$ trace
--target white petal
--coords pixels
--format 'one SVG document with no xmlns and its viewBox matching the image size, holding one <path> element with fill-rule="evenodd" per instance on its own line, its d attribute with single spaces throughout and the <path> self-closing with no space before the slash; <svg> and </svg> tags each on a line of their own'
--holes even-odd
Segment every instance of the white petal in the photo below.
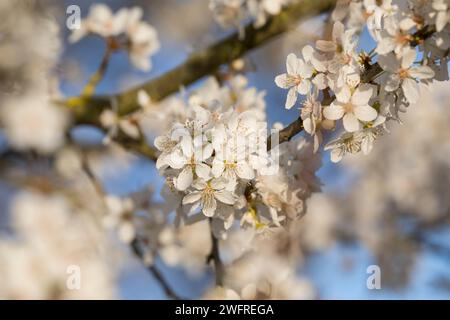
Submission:
<svg viewBox="0 0 450 320">
<path fill-rule="evenodd" d="M 364 105 L 366 106 L 355 106 L 354 109 L 354 113 L 356 117 L 360 120 L 365 121 L 371 121 L 376 119 L 377 117 L 377 111 L 372 107 L 368 105 Z"/>
<path fill-rule="evenodd" d="M 176 151 L 169 154 L 168 159 L 169 166 L 175 169 L 179 169 L 183 168 L 186 164 L 187 163 L 186 158 L 183 154 L 181 150 L 176 150 Z"/>
<path fill-rule="evenodd" d="M 138 139 L 140 135 L 140 132 L 138 126 L 133 122 L 128 119 L 124 119 L 119 122 L 119 126 L 122 131 L 128 136 L 135 139 Z"/>
<path fill-rule="evenodd" d="M 180 143 L 183 153 L 186 157 L 191 157 L 193 153 L 194 150 L 193 149 L 192 138 L 189 136 L 183 136 Z"/>
<path fill-rule="evenodd" d="M 193 178 L 192 168 L 190 166 L 186 166 L 181 172 L 178 176 L 174 182 L 175 186 L 178 190 L 183 191 L 185 190 L 192 184 Z"/>
<path fill-rule="evenodd" d="M 138 91 L 138 104 L 142 107 L 148 106 L 150 103 L 150 97 L 146 91 L 141 89 L 141 90 Z"/>
<path fill-rule="evenodd" d="M 194 192 L 188 194 L 183 198 L 182 203 L 184 205 L 193 203 L 199 201 L 202 195 L 202 193 L 198 191 L 194 191 Z"/>
<path fill-rule="evenodd" d="M 341 105 L 337 104 L 333 104 L 329 106 L 324 108 L 323 113 L 324 117 L 330 120 L 337 120 L 342 118 L 344 114 L 344 109 Z"/>
<path fill-rule="evenodd" d="M 296 87 L 292 87 L 289 91 L 287 96 L 286 103 L 285 105 L 286 109 L 291 109 L 295 104 L 297 100 L 297 89 Z"/>
<path fill-rule="evenodd" d="M 211 170 L 209 166 L 203 163 L 198 163 L 195 167 L 195 172 L 197 175 L 199 177 L 203 179 L 208 180 L 210 175 L 210 170 Z"/>
<path fill-rule="evenodd" d="M 387 79 L 384 89 L 389 92 L 392 92 L 398 89 L 400 85 L 401 80 L 397 74 L 391 74 Z"/>
<path fill-rule="evenodd" d="M 298 94 L 299 93 L 303 95 L 306 95 L 309 91 L 311 87 L 311 82 L 309 80 L 303 79 L 297 87 Z"/>
<path fill-rule="evenodd" d="M 342 159 L 345 153 L 344 149 L 342 148 L 334 148 L 331 152 L 331 161 L 334 163 L 340 162 Z"/>
<path fill-rule="evenodd" d="M 349 132 L 355 132 L 361 129 L 361 125 L 359 121 L 353 113 L 348 113 L 344 115 L 343 120 L 343 125 L 346 131 Z"/>
<path fill-rule="evenodd" d="M 316 40 L 316 48 L 321 51 L 326 52 L 335 52 L 337 48 L 336 44 L 334 42 L 322 40 L 318 40 L 317 42 Z"/>
<path fill-rule="evenodd" d="M 303 57 L 305 60 L 306 61 L 310 61 L 312 59 L 314 52 L 314 48 L 312 47 L 313 46 L 307 45 L 303 47 L 302 52 Z"/>
<path fill-rule="evenodd" d="M 205 216 L 209 217 L 213 217 L 215 213 L 217 207 L 217 203 L 214 197 L 208 197 L 206 202 L 204 198 L 203 207 L 203 209 L 202 210 Z"/>
<path fill-rule="evenodd" d="M 342 103 L 346 103 L 350 101 L 351 97 L 351 92 L 349 87 L 345 85 L 337 92 L 336 93 L 336 100 Z"/>
<path fill-rule="evenodd" d="M 373 88 L 369 85 L 365 84 L 361 84 L 358 88 L 354 93 L 351 99 L 352 104 L 357 105 L 367 105 L 369 101 L 373 94 Z"/>
<path fill-rule="evenodd" d="M 339 42 L 344 34 L 345 29 L 343 24 L 339 21 L 336 21 L 333 26 L 332 37 L 335 42 Z"/>
<path fill-rule="evenodd" d="M 213 147 L 212 143 L 209 143 L 204 146 L 203 145 L 203 150 L 202 161 L 205 161 L 209 159 L 212 155 L 214 151 L 214 147 Z"/>
<path fill-rule="evenodd" d="M 416 24 L 413 19 L 409 18 L 406 18 L 401 21 L 400 22 L 399 27 L 403 30 L 405 31 L 409 30 L 415 26 L 416 26 Z"/>
<path fill-rule="evenodd" d="M 224 170 L 225 166 L 224 162 L 219 160 L 214 160 L 212 165 L 212 169 L 211 172 L 214 177 L 216 177 L 216 178 L 221 176 Z"/>
<path fill-rule="evenodd" d="M 160 151 L 164 151 L 164 145 L 169 141 L 168 137 L 163 135 L 164 136 L 159 136 L 155 138 L 154 142 L 154 146 Z"/>
<path fill-rule="evenodd" d="M 403 80 L 402 85 L 402 89 L 404 94 L 409 103 L 414 103 L 418 100 L 419 96 L 418 88 L 417 87 L 417 83 L 412 79 L 407 78 Z"/>
<path fill-rule="evenodd" d="M 254 178 L 254 171 L 246 161 L 241 161 L 243 162 L 238 162 L 236 170 L 237 175 L 241 178 L 244 179 L 250 180 Z"/>
<path fill-rule="evenodd" d="M 382 39 L 378 44 L 376 51 L 378 54 L 383 55 L 387 54 L 393 51 L 396 46 L 396 44 L 393 38 L 387 37 L 386 38 L 382 38 Z"/>
<path fill-rule="evenodd" d="M 406 69 L 408 69 L 414 62 L 416 58 L 416 53 L 415 49 L 407 49 L 409 50 L 405 50 L 403 53 L 401 64 L 401 68 Z"/>
<path fill-rule="evenodd" d="M 296 73 L 298 69 L 298 63 L 299 61 L 295 54 L 292 53 L 288 55 L 286 62 L 286 69 L 288 74 L 291 75 L 296 75 Z"/>
<path fill-rule="evenodd" d="M 312 76 L 313 72 L 314 71 L 312 66 L 308 63 L 306 63 L 299 59 L 299 67 L 298 74 L 304 79 L 310 78 Z"/>
<path fill-rule="evenodd" d="M 211 180 L 210 184 L 213 189 L 218 190 L 224 189 L 226 187 L 227 183 L 226 179 L 218 178 L 216 178 Z"/>
<path fill-rule="evenodd" d="M 430 79 L 434 77 L 435 75 L 434 71 L 429 67 L 427 66 L 421 66 L 417 67 L 410 69 L 409 74 L 413 77 L 419 79 Z"/>
<path fill-rule="evenodd" d="M 275 79 L 275 82 L 277 86 L 284 89 L 289 89 L 291 86 L 292 88 L 292 81 L 289 81 L 289 75 L 287 74 L 280 74 L 282 75 L 278 75 Z"/>
<path fill-rule="evenodd" d="M 319 90 L 323 90 L 324 89 L 328 86 L 327 82 L 327 78 L 324 73 L 320 73 L 316 75 L 312 81 L 316 86 Z"/>
<path fill-rule="evenodd" d="M 233 194 L 230 192 L 225 190 L 221 190 L 216 192 L 215 191 L 214 195 L 216 199 L 223 203 L 231 205 L 234 204 L 235 200 Z"/>
<path fill-rule="evenodd" d="M 399 68 L 400 67 L 400 63 L 392 52 L 391 54 L 384 55 L 380 55 L 378 58 L 378 62 L 380 66 L 381 66 L 383 70 L 391 72 L 396 72 Z"/>
</svg>

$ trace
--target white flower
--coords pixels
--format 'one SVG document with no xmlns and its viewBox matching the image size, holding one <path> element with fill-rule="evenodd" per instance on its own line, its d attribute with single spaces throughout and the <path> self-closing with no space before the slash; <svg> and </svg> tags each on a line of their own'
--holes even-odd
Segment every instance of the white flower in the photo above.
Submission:
<svg viewBox="0 0 450 320">
<path fill-rule="evenodd" d="M 415 79 L 423 80 L 424 79 L 430 79 L 434 77 L 434 72 L 429 66 L 414 66 L 413 64 L 416 58 L 416 51 L 412 49 L 404 52 L 401 60 L 397 59 L 392 53 L 385 56 L 380 56 L 378 60 L 379 63 L 383 69 L 388 72 L 388 79 L 386 84 L 384 87 L 386 91 L 391 92 L 396 91 L 400 86 L 406 98 L 411 103 L 415 103 L 419 97 L 418 86 Z"/>
<path fill-rule="evenodd" d="M 148 58 L 159 50 L 160 45 L 156 30 L 150 25 L 141 21 L 143 13 L 141 8 L 135 7 L 130 9 L 123 8 L 113 14 L 109 7 L 103 4 L 96 4 L 91 6 L 88 17 L 82 21 L 81 28 L 73 32 L 68 40 L 71 42 L 76 42 L 89 33 L 97 34 L 105 38 L 115 37 L 112 49 L 116 50 L 122 48 L 127 50 L 132 64 L 137 68 L 146 71 L 151 70 L 151 60 Z M 123 33 L 126 37 L 126 43 L 124 44 L 119 37 Z"/>
<path fill-rule="evenodd" d="M 395 14 L 398 9 L 398 5 L 392 4 L 392 0 L 381 0 L 383 1 L 375 0 L 364 0 L 364 4 L 366 8 L 366 11 L 369 16 L 367 19 L 367 25 L 369 30 L 374 38 L 378 40 L 378 33 L 382 28 L 382 24 L 383 18 L 391 16 Z"/>
<path fill-rule="evenodd" d="M 246 14 L 244 6 L 245 0 L 210 0 L 209 7 L 212 12 L 215 19 L 221 26 L 226 28 L 233 27 L 240 27 L 242 21 L 246 16 Z"/>
<path fill-rule="evenodd" d="M 345 31 L 344 26 L 341 22 L 337 21 L 333 26 L 332 41 L 320 40 L 316 41 L 316 47 L 326 55 L 330 55 L 331 56 L 327 64 L 328 72 L 337 76 L 334 87 L 339 88 L 345 84 L 347 75 L 351 74 L 357 71 L 357 62 L 355 49 L 356 47 L 356 43 L 353 39 L 355 31 L 351 29 Z"/>
<path fill-rule="evenodd" d="M 325 146 L 324 150 L 331 150 L 331 161 L 334 163 L 341 161 L 343 157 L 346 153 L 358 153 L 361 149 L 361 141 L 355 138 L 355 136 L 353 133 L 345 132 L 342 136 L 335 140 L 331 141 Z"/>
<path fill-rule="evenodd" d="M 148 24 L 139 20 L 142 18 L 142 9 L 136 7 L 130 10 L 126 29 L 126 33 L 130 41 L 128 50 L 129 50 L 130 59 L 134 66 L 141 70 L 146 71 L 151 70 L 151 62 L 149 57 L 157 52 L 160 47 L 158 36 L 155 28 Z"/>
<path fill-rule="evenodd" d="M 54 151 L 61 146 L 64 141 L 65 131 L 67 123 L 67 116 L 64 110 L 56 106 L 51 103 L 48 96 L 44 95 L 40 92 L 31 92 L 25 96 L 15 98 L 5 101 L 4 107 L 0 109 L 0 116 L 4 126 L 9 143 L 15 148 L 21 150 L 32 149 L 39 152 L 48 154 Z"/>
<path fill-rule="evenodd" d="M 135 228 L 133 222 L 133 213 L 134 205 L 132 199 L 128 198 L 121 198 L 114 196 L 105 196 L 105 203 L 108 210 L 108 214 L 104 217 L 103 222 L 106 227 L 111 228 L 116 228 L 118 232 L 120 240 L 126 243 L 131 243 L 135 236 Z"/>
<path fill-rule="evenodd" d="M 310 79 L 313 74 L 313 67 L 305 62 L 303 59 L 297 58 L 296 54 L 290 53 L 287 58 L 286 65 L 287 73 L 280 75 L 275 78 L 275 82 L 278 87 L 285 89 L 289 89 L 285 106 L 288 109 L 292 108 L 296 102 L 298 93 L 305 95 L 309 91 L 311 87 L 311 83 Z"/>
<path fill-rule="evenodd" d="M 182 169 L 178 176 L 174 181 L 175 186 L 178 190 L 183 191 L 187 189 L 192 183 L 195 176 L 205 179 L 209 179 L 210 167 L 203 162 L 211 157 L 213 150 L 212 145 L 203 141 L 204 136 L 197 136 L 194 140 L 189 136 L 183 136 L 180 143 L 181 148 L 172 153 L 169 160 L 170 166 L 175 169 Z"/>
<path fill-rule="evenodd" d="M 245 179 L 246 180 L 250 180 L 254 178 L 254 171 L 247 160 L 242 155 L 238 155 L 236 148 L 229 148 L 225 147 L 225 150 L 216 154 L 213 161 L 212 166 L 212 170 L 211 172 L 216 178 L 221 177 L 225 178 L 229 183 L 229 184 L 234 186 L 236 184 L 237 178 Z"/>
<path fill-rule="evenodd" d="M 393 17 L 389 17 L 384 20 L 384 27 L 379 34 L 379 38 L 377 47 L 376 52 L 381 55 L 387 54 L 394 51 L 397 56 L 401 56 L 405 50 L 410 50 L 410 44 L 413 38 L 408 32 L 413 26 L 414 22 L 410 19 L 406 19 L 401 23 Z"/>
<path fill-rule="evenodd" d="M 303 126 L 306 132 L 313 136 L 314 142 L 314 152 L 317 152 L 322 141 L 322 134 L 321 129 L 326 129 L 328 130 L 334 127 L 334 122 L 327 119 L 323 119 L 322 114 L 322 106 L 318 98 L 318 91 L 316 90 L 309 93 L 301 109 L 301 117 L 303 121 Z"/>
<path fill-rule="evenodd" d="M 433 0 L 432 7 L 435 10 L 429 14 L 435 18 L 436 31 L 439 32 L 443 30 L 450 20 L 449 1 L 447 0 Z"/>
<path fill-rule="evenodd" d="M 197 190 L 187 194 L 182 201 L 183 205 L 190 204 L 194 204 L 192 210 L 196 210 L 201 205 L 203 214 L 208 217 L 213 217 L 216 213 L 217 205 L 217 201 L 224 203 L 224 204 L 233 205 L 235 201 L 233 193 L 230 192 L 225 189 L 227 184 L 227 182 L 223 179 L 212 179 L 208 181 L 200 180 L 196 180 L 192 186 Z"/>
<path fill-rule="evenodd" d="M 100 122 L 102 126 L 109 130 L 105 142 L 108 143 L 110 138 L 114 137 L 118 134 L 118 128 L 128 136 L 134 139 L 139 138 L 140 134 L 140 130 L 138 124 L 137 117 L 133 114 L 124 117 L 120 117 L 116 112 L 110 109 L 105 109 L 100 116 Z"/>
<path fill-rule="evenodd" d="M 374 120 L 377 116 L 377 111 L 368 104 L 373 94 L 373 90 L 371 86 L 366 84 L 360 85 L 352 94 L 350 88 L 345 85 L 340 92 L 336 94 L 336 100 L 328 107 L 324 108 L 323 114 L 326 119 L 333 120 L 338 120 L 343 118 L 343 124 L 346 131 L 350 132 L 354 132 L 361 129 L 361 121 L 366 122 Z"/>
<path fill-rule="evenodd" d="M 89 33 L 94 33 L 104 37 L 116 36 L 124 31 L 125 29 L 128 17 L 128 9 L 123 8 L 115 14 L 113 14 L 109 7 L 104 4 L 93 4 L 90 8 L 88 16 L 83 20 L 82 20 L 80 29 L 75 29 L 69 38 L 70 43 L 76 42 Z"/>
<path fill-rule="evenodd" d="M 262 27 L 267 21 L 268 16 L 275 15 L 279 14 L 282 8 L 289 0 L 247 0 L 247 5 L 249 9 L 249 13 L 255 18 L 254 26 L 257 28 Z"/>
</svg>

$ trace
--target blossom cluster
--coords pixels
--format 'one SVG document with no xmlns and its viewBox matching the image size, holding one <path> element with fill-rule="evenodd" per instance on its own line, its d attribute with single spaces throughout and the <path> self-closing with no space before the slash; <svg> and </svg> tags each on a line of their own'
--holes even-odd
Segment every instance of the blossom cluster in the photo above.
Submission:
<svg viewBox="0 0 450 320">
<path fill-rule="evenodd" d="M 166 178 L 167 188 L 177 204 L 175 208 L 183 220 L 212 218 L 215 233 L 223 237 L 236 219 L 243 225 L 262 230 L 266 227 L 279 226 L 286 223 L 286 218 L 293 219 L 304 212 L 304 202 L 312 193 L 320 189 L 320 183 L 315 175 L 316 170 L 320 167 L 320 157 L 313 153 L 312 144 L 301 138 L 279 146 L 268 152 L 266 142 L 268 134 L 267 124 L 264 120 L 265 114 L 258 103 L 247 109 L 239 108 L 238 99 L 226 106 L 217 100 L 210 100 L 197 92 L 190 97 L 185 118 L 182 122 L 177 122 L 165 133 L 155 139 L 155 145 L 160 153 L 155 165 Z M 252 97 L 257 96 L 252 89 Z M 211 82 L 206 87 L 211 87 Z"/>
<path fill-rule="evenodd" d="M 114 14 L 108 6 L 103 4 L 95 4 L 91 6 L 88 16 L 81 22 L 80 28 L 74 30 L 69 39 L 72 42 L 76 42 L 88 34 L 95 34 L 108 40 L 108 44 L 111 50 L 125 49 L 128 52 L 131 63 L 137 68 L 144 71 L 149 71 L 152 66 L 149 57 L 155 54 L 159 49 L 160 45 L 156 29 L 142 20 L 143 13 L 142 9 L 138 7 L 129 8 L 122 8 Z"/>
<path fill-rule="evenodd" d="M 315 47 L 308 45 L 303 48 L 301 58 L 291 53 L 287 58 L 286 66 L 287 72 L 275 78 L 276 85 L 288 91 L 285 108 L 292 108 L 296 103 L 298 94 L 305 95 L 306 99 L 301 109 L 301 116 L 305 131 L 314 137 L 316 152 L 322 140 L 322 131 L 334 129 L 341 123 L 344 130 L 341 136 L 325 145 L 325 150 L 331 149 L 331 160 L 338 163 L 346 153 L 370 152 L 376 139 L 387 130 L 386 123 L 390 120 L 400 121 L 399 112 L 405 112 L 408 105 L 416 103 L 419 96 L 419 85 L 448 79 L 448 41 L 444 41 L 450 36 L 448 1 L 408 1 L 406 7 L 401 7 L 405 3 L 388 0 L 380 1 L 352 1 L 345 15 L 340 14 L 343 4 L 339 3 L 332 17 L 339 20 L 334 22 L 331 39 L 316 41 Z M 358 50 L 360 28 L 355 17 L 364 14 L 367 18 L 367 27 L 377 46 L 369 53 Z"/>
<path fill-rule="evenodd" d="M 222 27 L 233 27 L 238 28 L 242 31 L 243 24 L 249 19 L 253 20 L 253 25 L 257 28 L 259 28 L 266 24 L 268 17 L 281 13 L 281 9 L 293 1 L 291 0 L 210 0 L 209 8 L 212 11 L 215 19 Z"/>
<path fill-rule="evenodd" d="M 92 299 L 101 297 L 105 299 L 113 299 L 115 290 L 113 273 L 103 245 L 107 243 L 104 236 L 89 216 L 92 212 L 86 212 L 72 204 L 63 194 L 53 193 L 49 196 L 41 192 L 21 192 L 13 199 L 11 211 L 12 224 L 14 232 L 14 237 L 1 236 L 0 241 L 1 283 L 0 294 L 1 299 Z M 77 270 L 81 270 L 80 279 L 72 282 L 68 281 L 68 275 Z"/>
</svg>

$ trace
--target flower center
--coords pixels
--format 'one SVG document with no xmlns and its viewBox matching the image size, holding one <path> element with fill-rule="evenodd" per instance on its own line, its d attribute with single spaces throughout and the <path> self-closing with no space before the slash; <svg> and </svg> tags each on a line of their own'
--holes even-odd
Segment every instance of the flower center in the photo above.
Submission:
<svg viewBox="0 0 450 320">
<path fill-rule="evenodd" d="M 401 45 L 408 43 L 409 43 L 410 39 L 411 41 L 411 36 L 407 34 L 404 34 L 401 33 L 397 34 L 396 38 L 396 42 Z"/>
<path fill-rule="evenodd" d="M 410 77 L 409 70 L 407 69 L 400 69 L 398 72 L 398 74 L 401 79 L 405 79 Z"/>
<path fill-rule="evenodd" d="M 354 108 L 353 104 L 349 102 L 350 103 L 346 103 L 344 106 L 344 109 L 346 113 L 353 113 L 354 109 Z"/>
</svg>

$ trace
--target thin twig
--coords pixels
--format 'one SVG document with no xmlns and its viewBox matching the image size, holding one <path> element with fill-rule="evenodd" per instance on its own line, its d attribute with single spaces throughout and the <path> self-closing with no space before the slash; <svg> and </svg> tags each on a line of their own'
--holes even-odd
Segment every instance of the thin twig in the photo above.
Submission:
<svg viewBox="0 0 450 320">
<path fill-rule="evenodd" d="M 85 86 L 82 91 L 81 96 L 87 98 L 91 97 L 94 93 L 96 88 L 99 83 L 103 78 L 107 70 L 109 63 L 110 58 L 113 51 L 113 50 L 108 44 L 107 47 L 103 56 L 99 67 L 95 73 L 91 76 L 88 82 Z"/>
<path fill-rule="evenodd" d="M 224 282 L 225 270 L 223 263 L 220 256 L 219 243 L 219 241 L 215 236 L 212 230 L 212 220 L 210 217 L 209 221 L 211 238 L 211 251 L 207 258 L 207 263 L 213 262 L 214 266 L 215 276 L 215 282 L 217 286 L 223 286 Z"/>
<path fill-rule="evenodd" d="M 175 292 L 168 283 L 161 272 L 160 271 L 156 266 L 156 265 L 153 264 L 147 267 L 147 268 L 157 281 L 163 289 L 167 297 L 168 297 L 175 300 L 181 300 L 182 298 L 175 293 Z M 139 243 L 137 239 L 134 239 L 131 244 L 132 249 L 136 256 L 140 258 L 143 262 L 144 255 L 141 249 L 140 248 Z"/>
</svg>

